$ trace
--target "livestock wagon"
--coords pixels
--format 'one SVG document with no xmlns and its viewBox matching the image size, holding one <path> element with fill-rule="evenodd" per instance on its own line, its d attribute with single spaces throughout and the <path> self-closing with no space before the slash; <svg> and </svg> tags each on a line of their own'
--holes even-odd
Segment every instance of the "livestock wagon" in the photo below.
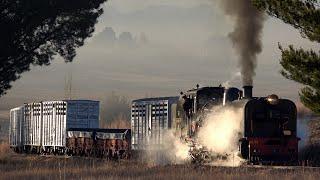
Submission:
<svg viewBox="0 0 320 180">
<path fill-rule="evenodd" d="M 15 108 L 10 111 L 10 116 L 9 137 L 10 147 L 19 152 L 44 153 L 64 153 L 66 144 L 67 130 L 69 128 L 99 128 L 99 101 L 83 100 L 64 100 L 62 101 L 46 101 L 34 103 L 27 103 L 20 107 Z"/>
</svg>

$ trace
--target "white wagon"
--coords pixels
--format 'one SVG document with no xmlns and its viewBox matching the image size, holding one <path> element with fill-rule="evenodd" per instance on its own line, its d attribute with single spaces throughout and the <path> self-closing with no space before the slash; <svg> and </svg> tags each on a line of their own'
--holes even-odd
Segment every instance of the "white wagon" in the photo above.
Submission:
<svg viewBox="0 0 320 180">
<path fill-rule="evenodd" d="M 22 150 L 26 152 L 36 152 L 34 153 L 46 152 L 53 153 L 51 152 L 63 153 L 66 145 L 67 129 L 72 128 L 99 128 L 99 101 L 83 100 L 64 100 L 62 101 L 45 101 L 37 103 L 29 103 L 19 107 L 15 108 L 10 111 L 10 133 L 9 137 L 11 147 L 17 150 Z"/>
</svg>

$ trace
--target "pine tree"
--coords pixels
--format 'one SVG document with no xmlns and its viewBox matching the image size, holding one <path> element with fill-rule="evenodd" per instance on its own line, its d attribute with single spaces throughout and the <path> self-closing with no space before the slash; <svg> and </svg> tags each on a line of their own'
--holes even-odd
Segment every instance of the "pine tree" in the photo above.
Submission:
<svg viewBox="0 0 320 180">
<path fill-rule="evenodd" d="M 282 53 L 280 63 L 282 66 L 281 74 L 285 77 L 291 79 L 306 86 L 299 93 L 301 102 L 315 113 L 320 114 L 320 53 L 313 50 L 307 50 L 300 48 L 296 49 L 292 44 L 288 48 L 284 48 L 279 44 L 279 48 Z M 300 31 L 302 37 L 307 38 L 313 42 L 320 43 L 320 1 L 318 0 L 252 0 L 255 6 L 262 10 L 266 11 L 268 15 L 280 19 L 284 22 L 291 25 Z"/>
<path fill-rule="evenodd" d="M 103 11 L 101 5 L 107 0 L 16 0 L 0 0 L 0 90 L 0 96 L 6 93 L 7 90 L 11 88 L 11 82 L 17 80 L 23 72 L 28 71 L 31 65 L 49 65 L 54 58 L 55 55 L 59 55 L 64 58 L 66 62 L 72 61 L 76 54 L 75 49 L 83 45 L 86 38 L 90 37 L 94 30 L 94 26 L 97 22 L 97 18 L 101 15 Z"/>
</svg>

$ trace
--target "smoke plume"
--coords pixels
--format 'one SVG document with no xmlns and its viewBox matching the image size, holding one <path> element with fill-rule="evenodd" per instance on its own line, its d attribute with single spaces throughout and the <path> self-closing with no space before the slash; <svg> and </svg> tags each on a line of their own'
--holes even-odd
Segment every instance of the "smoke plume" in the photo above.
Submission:
<svg viewBox="0 0 320 180">
<path fill-rule="evenodd" d="M 224 11 L 225 14 L 231 17 L 234 22 L 234 30 L 229 35 L 229 37 L 233 43 L 235 49 L 239 56 L 239 65 L 241 70 L 243 85 L 253 85 L 253 77 L 255 74 L 255 70 L 257 63 L 257 56 L 262 50 L 261 34 L 262 34 L 263 25 L 265 18 L 264 13 L 260 12 L 252 5 L 250 0 L 215 0 L 218 1 Z"/>
</svg>

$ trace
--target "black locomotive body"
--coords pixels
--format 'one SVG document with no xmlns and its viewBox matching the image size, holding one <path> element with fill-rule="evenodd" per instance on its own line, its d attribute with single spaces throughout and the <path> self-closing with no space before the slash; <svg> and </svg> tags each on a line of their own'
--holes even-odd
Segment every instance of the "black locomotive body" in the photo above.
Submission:
<svg viewBox="0 0 320 180">
<path fill-rule="evenodd" d="M 205 114 L 217 106 L 224 108 L 232 107 L 235 108 L 243 108 L 243 114 L 239 114 L 243 119 L 243 130 L 239 139 L 239 154 L 245 159 L 252 163 L 265 163 L 270 162 L 289 163 L 297 162 L 298 158 L 298 143 L 299 139 L 297 136 L 297 112 L 295 104 L 292 101 L 284 99 L 279 99 L 275 94 L 267 97 L 252 97 L 252 86 L 245 86 L 243 91 L 236 88 L 225 88 L 220 86 L 218 87 L 206 87 L 193 89 L 181 94 L 180 101 L 177 110 L 177 117 L 181 119 L 179 129 L 182 138 L 195 142 L 197 141 L 197 133 L 205 120 Z"/>
<path fill-rule="evenodd" d="M 254 98 L 249 100 L 244 107 L 244 130 L 243 137 L 240 141 L 240 149 L 242 157 L 254 163 L 262 163 L 266 162 L 279 163 L 287 163 L 289 164 L 298 162 L 298 145 L 299 139 L 297 136 L 297 112 L 295 104 L 291 101 L 286 99 L 279 99 L 276 95 L 272 95 L 265 98 Z"/>
</svg>

